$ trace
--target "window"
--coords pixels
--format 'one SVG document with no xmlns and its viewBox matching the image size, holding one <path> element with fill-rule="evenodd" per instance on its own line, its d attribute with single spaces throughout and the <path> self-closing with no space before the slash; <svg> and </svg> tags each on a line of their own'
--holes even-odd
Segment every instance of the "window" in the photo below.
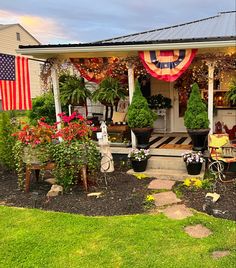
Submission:
<svg viewBox="0 0 236 268">
<path fill-rule="evenodd" d="M 16 32 L 16 37 L 17 41 L 20 41 L 21 40 L 20 33 Z"/>
</svg>

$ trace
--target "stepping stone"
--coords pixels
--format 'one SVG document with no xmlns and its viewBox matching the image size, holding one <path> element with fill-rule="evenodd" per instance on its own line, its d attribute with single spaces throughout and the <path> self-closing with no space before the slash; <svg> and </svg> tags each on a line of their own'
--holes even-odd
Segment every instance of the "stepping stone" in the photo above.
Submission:
<svg viewBox="0 0 236 268">
<path fill-rule="evenodd" d="M 167 192 L 165 192 L 154 194 L 153 195 L 155 199 L 155 204 L 158 208 L 159 207 L 167 205 L 175 204 L 179 202 L 181 202 L 181 200 L 177 198 L 175 194 L 173 192 L 169 191 Z"/>
<path fill-rule="evenodd" d="M 184 219 L 188 217 L 193 216 L 193 213 L 189 210 L 191 209 L 187 208 L 184 204 L 175 204 L 177 205 L 173 205 L 164 209 L 163 212 L 166 216 L 172 219 L 176 219 L 179 220 Z"/>
<path fill-rule="evenodd" d="M 212 252 L 212 257 L 213 259 L 217 259 L 230 255 L 230 251 L 228 250 L 224 250 L 226 251 L 216 251 Z"/>
<path fill-rule="evenodd" d="M 47 178 L 49 179 L 45 179 L 45 183 L 46 182 L 52 185 L 56 184 L 56 179 L 54 178 Z"/>
<path fill-rule="evenodd" d="M 185 232 L 192 237 L 197 238 L 202 238 L 207 237 L 213 233 L 210 230 L 204 226 L 200 224 L 198 224 L 194 226 L 188 226 L 184 228 Z"/>
<path fill-rule="evenodd" d="M 148 189 L 159 190 L 163 189 L 170 190 L 171 190 L 173 186 L 175 183 L 175 181 L 168 180 L 164 180 L 156 179 L 154 180 L 152 180 L 148 186 Z"/>
</svg>

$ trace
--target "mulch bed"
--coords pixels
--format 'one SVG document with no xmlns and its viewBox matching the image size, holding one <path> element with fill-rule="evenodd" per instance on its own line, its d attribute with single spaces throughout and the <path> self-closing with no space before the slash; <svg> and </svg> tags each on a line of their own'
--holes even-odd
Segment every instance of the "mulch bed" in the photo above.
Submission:
<svg viewBox="0 0 236 268">
<path fill-rule="evenodd" d="M 153 178 L 138 180 L 133 176 L 126 173 L 128 167 L 120 166 L 120 162 L 116 160 L 115 172 L 105 174 L 99 172 L 94 178 L 90 177 L 89 192 L 103 192 L 102 196 L 98 198 L 94 197 L 88 197 L 86 192 L 83 189 L 82 183 L 73 187 L 72 191 L 56 197 L 47 198 L 46 195 L 51 186 L 43 180 L 36 182 L 33 176 L 31 183 L 31 190 L 28 194 L 18 190 L 16 174 L 7 171 L 0 167 L 0 205 L 34 208 L 35 207 L 39 209 L 81 214 L 91 216 L 102 216 L 121 215 L 145 213 L 146 209 L 143 203 L 144 199 L 150 192 L 146 187 Z M 214 191 L 221 195 L 220 199 L 212 206 L 206 206 L 205 197 L 206 193 L 212 191 L 201 189 L 194 191 L 183 189 L 181 198 L 186 206 L 205 212 L 214 216 L 232 220 L 236 220 L 236 182 L 226 183 L 222 183 L 218 182 Z M 175 188 L 178 184 L 176 182 Z M 50 177 L 47 173 L 46 175 Z"/>
<path fill-rule="evenodd" d="M 143 202 L 148 192 L 147 186 L 152 179 L 138 180 L 134 176 L 126 174 L 127 168 L 116 165 L 116 171 L 111 173 L 104 174 L 99 172 L 94 178 L 90 177 L 89 186 L 89 192 L 103 192 L 102 196 L 98 198 L 94 196 L 89 198 L 83 188 L 82 183 L 73 187 L 72 191 L 56 197 L 47 198 L 46 195 L 50 189 L 51 185 L 42 180 L 37 183 L 33 177 L 31 180 L 31 186 L 30 193 L 25 193 L 18 190 L 17 183 L 17 179 L 16 175 L 1 168 L 0 173 L 0 205 L 23 207 L 31 208 L 35 207 L 40 209 L 81 214 L 91 216 L 95 216 L 102 215 L 106 216 L 111 215 L 121 215 L 143 213 L 145 210 Z"/>
<path fill-rule="evenodd" d="M 193 191 L 186 188 L 181 188 L 182 195 L 181 199 L 186 206 L 193 208 L 199 211 L 207 213 L 216 217 L 233 220 L 236 220 L 236 180 L 232 181 L 234 182 L 223 183 L 219 181 L 216 182 L 214 191 L 211 190 L 199 189 Z M 221 195 L 220 196 L 219 200 L 215 203 L 210 202 L 205 199 L 206 194 L 214 192 Z M 176 187 L 179 183 L 174 186 Z"/>
</svg>

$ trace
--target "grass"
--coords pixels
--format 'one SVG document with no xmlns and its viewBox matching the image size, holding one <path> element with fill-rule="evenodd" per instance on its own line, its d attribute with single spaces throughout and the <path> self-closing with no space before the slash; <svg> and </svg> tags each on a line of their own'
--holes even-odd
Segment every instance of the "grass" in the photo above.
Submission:
<svg viewBox="0 0 236 268">
<path fill-rule="evenodd" d="M 181 221 L 171 220 L 162 215 L 141 215 L 106 217 L 88 217 L 63 213 L 47 212 L 34 209 L 24 209 L 5 207 L 1 206 L 0 211 L 0 267 L 57 267 L 79 267 L 83 268 L 90 267 L 138 267 L 142 268 L 149 267 L 182 268 L 235 267 L 236 261 L 235 239 L 236 235 L 234 222 L 215 218 L 198 213 L 194 216 Z M 198 239 L 189 237 L 183 230 L 184 226 L 202 223 L 214 232 L 208 238 Z M 231 250 L 231 255 L 214 261 L 211 256 L 212 251 L 225 249 Z"/>
</svg>

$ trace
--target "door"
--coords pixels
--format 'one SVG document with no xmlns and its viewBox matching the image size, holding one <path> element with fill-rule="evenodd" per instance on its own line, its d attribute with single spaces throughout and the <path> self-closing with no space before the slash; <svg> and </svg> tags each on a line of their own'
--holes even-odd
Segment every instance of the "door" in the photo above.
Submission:
<svg viewBox="0 0 236 268">
<path fill-rule="evenodd" d="M 181 90 L 181 91 L 174 89 L 174 96 L 173 111 L 174 115 L 173 116 L 173 131 L 176 132 L 186 132 L 186 129 L 184 125 L 184 114 L 186 110 L 187 106 L 188 94 L 187 92 Z"/>
</svg>

